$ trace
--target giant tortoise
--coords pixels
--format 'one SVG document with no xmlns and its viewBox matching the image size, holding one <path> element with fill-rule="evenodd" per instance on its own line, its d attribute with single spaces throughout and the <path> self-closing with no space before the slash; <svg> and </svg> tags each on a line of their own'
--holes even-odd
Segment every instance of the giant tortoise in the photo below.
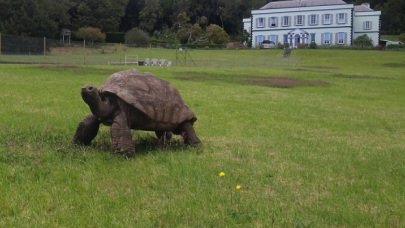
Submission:
<svg viewBox="0 0 405 228">
<path fill-rule="evenodd" d="M 154 131 L 158 138 L 165 138 L 169 141 L 173 134 L 183 135 L 185 144 L 198 147 L 201 143 L 194 130 L 193 125 L 197 118 L 196 116 L 186 104 L 175 87 L 167 81 L 159 78 L 150 73 L 143 73 L 135 69 L 116 72 L 108 78 L 98 89 L 94 86 L 88 85 L 83 86 L 81 90 L 81 95 L 83 99 L 90 107 L 91 113 L 79 123 L 73 139 L 73 143 L 84 145 L 90 145 L 92 140 L 95 138 L 98 132 L 100 123 L 111 127 L 112 145 L 117 153 L 122 154 L 129 157 L 132 156 L 135 150 L 132 140 L 131 129 L 138 130 Z"/>
</svg>

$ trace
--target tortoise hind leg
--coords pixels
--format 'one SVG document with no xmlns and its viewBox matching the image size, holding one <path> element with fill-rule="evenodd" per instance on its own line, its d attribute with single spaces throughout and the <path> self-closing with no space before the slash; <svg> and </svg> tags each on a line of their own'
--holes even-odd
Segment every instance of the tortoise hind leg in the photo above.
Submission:
<svg viewBox="0 0 405 228">
<path fill-rule="evenodd" d="M 155 133 L 158 139 L 161 140 L 167 140 L 167 141 L 171 140 L 173 134 L 171 133 L 173 132 L 167 131 L 155 131 Z"/>
<path fill-rule="evenodd" d="M 132 138 L 131 129 L 127 121 L 126 114 L 122 113 L 116 117 L 113 121 L 112 125 L 111 126 L 111 130 L 112 144 L 117 154 L 122 154 L 127 157 L 132 157 L 133 153 L 135 152 L 135 148 L 132 142 Z"/>
<path fill-rule="evenodd" d="M 182 136 L 184 139 L 184 143 L 189 145 L 192 146 L 196 147 L 201 145 L 201 142 L 197 136 L 194 130 L 193 125 L 190 121 L 187 120 L 183 122 L 172 132 L 175 134 L 182 135 Z"/>
<path fill-rule="evenodd" d="M 97 117 L 92 114 L 90 114 L 80 122 L 78 126 L 75 134 L 73 138 L 73 142 L 80 145 L 91 145 L 91 141 L 95 138 L 98 132 L 99 128 L 100 122 Z"/>
</svg>

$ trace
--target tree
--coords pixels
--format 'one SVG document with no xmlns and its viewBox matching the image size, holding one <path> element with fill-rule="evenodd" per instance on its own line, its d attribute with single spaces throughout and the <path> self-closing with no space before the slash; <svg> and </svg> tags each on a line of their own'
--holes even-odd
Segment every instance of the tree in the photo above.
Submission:
<svg viewBox="0 0 405 228">
<path fill-rule="evenodd" d="M 72 0 L 76 5 L 70 9 L 70 13 L 72 20 L 73 29 L 75 30 L 80 28 L 89 26 L 99 28 L 104 32 L 114 32 L 118 31 L 121 20 L 125 13 L 125 7 L 128 3 L 129 0 Z"/>
<path fill-rule="evenodd" d="M 94 43 L 94 41 L 99 41 L 104 42 L 106 37 L 106 34 L 101 32 L 100 29 L 96 28 L 88 27 L 82 27 L 84 28 L 80 28 L 76 33 L 76 36 L 79 38 L 89 41 L 90 41 L 91 45 L 95 44 Z"/>
<path fill-rule="evenodd" d="M 146 6 L 140 11 L 139 16 L 139 22 L 140 20 L 139 28 L 145 31 L 147 31 L 151 33 L 154 29 L 156 23 L 160 14 L 159 9 L 159 0 L 146 0 L 145 2 Z"/>
<path fill-rule="evenodd" d="M 403 34 L 400 34 L 398 38 L 399 40 L 400 41 L 405 44 L 405 33 L 401 33 Z"/>
<path fill-rule="evenodd" d="M 353 40 L 353 44 L 356 46 L 364 47 L 373 46 L 373 42 L 372 39 L 367 36 L 367 34 L 362 34 L 364 35 L 359 36 Z"/>
<path fill-rule="evenodd" d="M 132 30 L 128 31 L 125 37 L 125 42 L 127 45 L 134 46 L 145 46 L 149 45 L 150 41 L 150 38 L 146 32 L 138 28 L 133 28 Z"/>
<path fill-rule="evenodd" d="M 22 0 L 18 1 L 12 0 L 0 0 L 0 28 L 3 28 L 3 32 L 12 35 L 17 35 L 37 37 L 45 37 L 54 38 L 60 31 L 60 29 L 70 24 L 68 12 L 71 3 L 67 0 L 54 1 L 52 0 Z"/>
<path fill-rule="evenodd" d="M 206 32 L 209 40 L 215 43 L 216 44 L 223 44 L 227 42 L 228 42 L 229 38 L 227 34 L 222 28 L 217 25 L 213 24 L 212 24 L 207 27 Z"/>
</svg>

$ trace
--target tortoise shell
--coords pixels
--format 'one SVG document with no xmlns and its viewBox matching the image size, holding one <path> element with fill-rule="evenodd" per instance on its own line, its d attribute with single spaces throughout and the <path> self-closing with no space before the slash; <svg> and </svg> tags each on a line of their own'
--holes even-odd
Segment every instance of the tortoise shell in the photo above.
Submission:
<svg viewBox="0 0 405 228">
<path fill-rule="evenodd" d="M 196 116 L 186 104 L 175 87 L 167 81 L 159 78 L 148 72 L 144 73 L 134 69 L 116 72 L 112 75 L 100 86 L 99 91 L 101 96 L 105 96 L 109 94 L 114 94 L 130 105 L 141 111 L 154 121 L 173 124 L 179 124 L 189 119 L 193 123 L 197 120 Z"/>
</svg>

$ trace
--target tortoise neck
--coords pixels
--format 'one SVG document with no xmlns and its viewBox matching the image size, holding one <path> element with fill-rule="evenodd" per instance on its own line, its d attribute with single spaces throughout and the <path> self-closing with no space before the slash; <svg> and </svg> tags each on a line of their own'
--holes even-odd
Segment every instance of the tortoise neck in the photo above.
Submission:
<svg viewBox="0 0 405 228">
<path fill-rule="evenodd" d="M 88 104 L 93 114 L 94 115 L 100 118 L 106 118 L 110 115 L 111 111 L 111 106 L 110 108 L 109 100 L 107 99 L 103 101 L 100 96 L 97 96 L 94 102 L 92 102 Z"/>
</svg>

